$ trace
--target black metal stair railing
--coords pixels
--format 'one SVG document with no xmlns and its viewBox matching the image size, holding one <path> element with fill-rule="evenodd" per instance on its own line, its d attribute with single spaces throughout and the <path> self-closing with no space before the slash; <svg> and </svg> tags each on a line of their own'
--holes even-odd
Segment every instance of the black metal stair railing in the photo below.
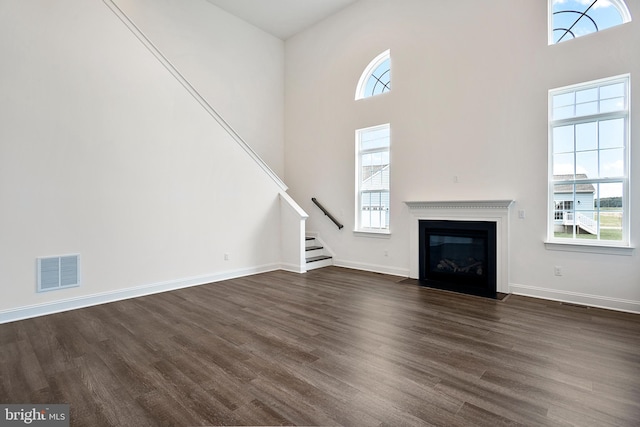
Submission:
<svg viewBox="0 0 640 427">
<path fill-rule="evenodd" d="M 320 204 L 316 198 L 311 198 L 312 202 L 327 216 L 331 219 L 331 221 L 339 228 L 337 229 L 342 229 L 344 226 L 332 215 Z"/>
</svg>

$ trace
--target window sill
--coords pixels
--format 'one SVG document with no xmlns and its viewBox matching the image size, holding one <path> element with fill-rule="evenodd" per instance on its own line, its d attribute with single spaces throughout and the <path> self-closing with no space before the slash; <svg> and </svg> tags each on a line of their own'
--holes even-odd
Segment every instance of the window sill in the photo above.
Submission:
<svg viewBox="0 0 640 427">
<path fill-rule="evenodd" d="M 564 242 L 552 241 L 545 241 L 544 243 L 547 250 L 589 253 L 612 255 L 618 255 L 631 256 L 636 248 L 629 246 L 585 243 Z"/>
<path fill-rule="evenodd" d="M 389 238 L 392 236 L 391 235 L 390 231 L 386 230 L 354 230 L 353 232 L 356 237 L 362 237 L 385 238 Z"/>
</svg>

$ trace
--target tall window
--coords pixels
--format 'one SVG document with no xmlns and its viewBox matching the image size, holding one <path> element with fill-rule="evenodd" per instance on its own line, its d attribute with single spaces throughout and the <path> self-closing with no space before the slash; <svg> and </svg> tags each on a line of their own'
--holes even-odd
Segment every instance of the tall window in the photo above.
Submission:
<svg viewBox="0 0 640 427">
<path fill-rule="evenodd" d="M 629 245 L 629 75 L 557 89 L 550 91 L 550 187 L 549 240 L 558 242 L 591 243 L 601 242 L 606 244 Z"/>
<path fill-rule="evenodd" d="M 375 57 L 365 69 L 359 81 L 356 91 L 355 99 L 357 100 L 382 94 L 391 90 L 391 70 L 390 51 L 388 50 Z"/>
<path fill-rule="evenodd" d="M 356 168 L 357 174 L 356 178 L 357 198 L 356 223 L 357 231 L 387 232 L 389 228 L 389 211 L 390 199 L 389 195 L 390 181 L 390 125 L 386 124 L 356 131 L 356 155 L 357 163 Z"/>
<path fill-rule="evenodd" d="M 553 44 L 568 40 L 615 26 L 631 21 L 631 16 L 624 0 L 550 0 L 550 25 L 549 44 Z"/>
</svg>

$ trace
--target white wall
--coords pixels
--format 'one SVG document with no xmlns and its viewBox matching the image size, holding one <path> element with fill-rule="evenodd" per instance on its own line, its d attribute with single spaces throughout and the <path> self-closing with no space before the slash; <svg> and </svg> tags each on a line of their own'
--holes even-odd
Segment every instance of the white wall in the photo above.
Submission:
<svg viewBox="0 0 640 427">
<path fill-rule="evenodd" d="M 547 215 L 547 95 L 550 88 L 631 72 L 633 90 L 640 80 L 640 58 L 637 47 L 640 36 L 640 10 L 637 2 L 628 2 L 635 22 L 554 46 L 547 46 L 547 2 L 538 0 L 511 0 L 436 2 L 417 0 L 380 1 L 363 0 L 316 26 L 286 41 L 285 108 L 285 171 L 292 195 L 310 215 L 306 228 L 317 231 L 337 255 L 337 264 L 397 274 L 408 274 L 409 258 L 408 228 L 410 219 L 404 201 L 434 200 L 516 199 L 511 224 L 510 285 L 513 292 L 640 312 L 640 249 L 630 257 L 545 250 Z M 390 122 L 392 127 L 391 238 L 364 237 L 354 234 L 354 129 Z M 382 96 L 357 102 L 353 99 L 358 78 L 371 59 L 386 49 L 391 49 L 393 90 Z M 640 187 L 635 173 L 632 177 L 632 243 L 640 246 Z M 632 99 L 632 150 L 640 151 L 640 96 Z M 346 225 L 338 231 L 309 201 L 315 196 Z M 632 160 L 632 170 L 640 171 L 640 155 Z M 555 265 L 563 266 L 563 277 L 554 276 Z M 517 219 L 517 210 L 526 210 L 526 219 Z"/>
<path fill-rule="evenodd" d="M 204 0 L 116 0 L 116 3 L 213 107 L 249 144 L 277 175 L 283 177 L 284 171 L 283 140 L 284 112 L 284 44 L 281 40 L 247 23 Z"/>
<path fill-rule="evenodd" d="M 278 185 L 238 146 L 100 0 L 65 0 L 53 2 L 45 0 L 15 1 L 1 0 L 0 5 L 0 94 L 0 288 L 0 321 L 91 302 L 276 268 L 280 261 L 280 202 Z M 213 86 L 206 88 L 215 105 L 217 90 L 223 103 L 230 103 L 235 88 L 240 88 L 237 109 L 252 102 L 247 95 L 254 94 L 261 104 L 235 114 L 239 128 L 282 115 L 270 109 L 282 104 L 282 94 L 264 92 L 247 84 L 247 62 L 239 60 L 235 71 L 232 58 L 221 56 L 225 90 Z M 283 68 L 281 50 L 273 38 L 225 15 L 221 18 L 228 35 L 223 42 L 240 56 L 263 60 L 252 71 L 258 74 L 267 69 L 270 83 L 283 86 L 277 72 Z M 82 287 L 36 294 L 36 257 L 61 255 L 80 252 L 82 261 Z M 183 2 L 178 14 L 175 2 L 164 1 L 151 21 L 169 10 L 180 16 L 176 23 L 191 23 L 205 13 L 214 18 L 222 13 L 204 1 Z M 217 81 L 219 68 L 204 60 L 202 74 Z M 277 141 L 282 131 L 276 126 L 262 130 L 266 141 Z M 219 46 L 221 34 L 211 34 L 199 47 Z M 190 28 L 172 27 L 166 31 L 185 34 Z M 127 2 L 127 8 L 146 7 L 147 3 Z"/>
</svg>

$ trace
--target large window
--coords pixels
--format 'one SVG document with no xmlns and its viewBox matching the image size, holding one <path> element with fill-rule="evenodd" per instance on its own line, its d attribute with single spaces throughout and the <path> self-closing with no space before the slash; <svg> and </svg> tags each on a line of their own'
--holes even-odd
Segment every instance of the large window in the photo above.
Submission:
<svg viewBox="0 0 640 427">
<path fill-rule="evenodd" d="M 579 243 L 586 244 L 629 245 L 629 237 L 629 76 L 627 75 L 558 89 L 550 91 L 550 186 L 549 241 Z"/>
<path fill-rule="evenodd" d="M 631 21 L 631 16 L 624 0 L 550 0 L 550 24 L 549 45 L 569 40 Z"/>
<path fill-rule="evenodd" d="M 356 187 L 357 191 L 356 198 L 356 231 L 389 232 L 389 218 L 390 158 L 390 124 L 356 130 Z"/>
</svg>

